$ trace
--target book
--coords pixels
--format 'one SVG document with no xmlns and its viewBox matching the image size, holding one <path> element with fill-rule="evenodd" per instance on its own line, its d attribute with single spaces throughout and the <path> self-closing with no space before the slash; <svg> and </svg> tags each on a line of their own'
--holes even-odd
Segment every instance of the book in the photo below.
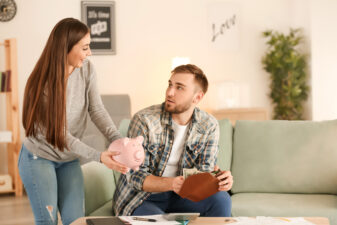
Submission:
<svg viewBox="0 0 337 225">
<path fill-rule="evenodd" d="M 5 90 L 6 73 L 2 72 L 2 76 L 1 87 L 1 92 L 4 92 Z"/>
<path fill-rule="evenodd" d="M 11 72 L 12 71 L 8 70 L 6 72 L 6 87 L 5 91 L 8 92 L 12 91 L 11 90 Z"/>
<path fill-rule="evenodd" d="M 2 88 L 1 90 L 2 84 L 2 72 L 0 70 L 0 92 L 2 92 Z"/>
</svg>

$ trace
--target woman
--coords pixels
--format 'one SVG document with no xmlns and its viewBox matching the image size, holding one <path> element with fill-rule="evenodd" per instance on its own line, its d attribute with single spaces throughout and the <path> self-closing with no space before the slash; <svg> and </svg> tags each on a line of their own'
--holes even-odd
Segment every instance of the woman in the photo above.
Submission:
<svg viewBox="0 0 337 225">
<path fill-rule="evenodd" d="M 57 213 L 59 209 L 63 225 L 67 225 L 78 218 L 84 216 L 84 201 L 83 178 L 78 158 L 83 157 L 103 163 L 108 167 L 123 173 L 127 172 L 127 167 L 113 160 L 112 156 L 118 154 L 106 151 L 102 152 L 96 150 L 81 142 L 89 114 L 91 119 L 99 129 L 111 142 L 118 139 L 120 135 L 104 107 L 97 89 L 96 80 L 96 74 L 92 64 L 85 58 L 91 54 L 90 47 L 90 35 L 88 27 L 77 19 L 67 18 L 57 23 L 50 35 L 41 56 L 38 61 L 27 82 L 25 90 L 23 108 L 23 124 L 27 138 L 24 140 L 19 159 L 19 171 L 33 209 L 36 224 L 57 224 Z"/>
</svg>

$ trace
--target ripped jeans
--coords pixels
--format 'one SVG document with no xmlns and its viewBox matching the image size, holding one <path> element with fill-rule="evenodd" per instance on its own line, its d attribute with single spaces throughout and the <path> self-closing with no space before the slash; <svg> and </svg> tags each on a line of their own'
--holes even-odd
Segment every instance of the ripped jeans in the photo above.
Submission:
<svg viewBox="0 0 337 225">
<path fill-rule="evenodd" d="M 34 214 L 36 225 L 57 225 L 58 222 L 57 213 L 59 209 L 63 225 L 68 225 L 78 218 L 84 216 L 84 192 L 83 177 L 80 165 L 79 160 L 76 160 L 68 162 L 55 162 L 42 158 L 36 156 L 29 152 L 23 144 L 22 146 L 18 162 L 20 176 L 22 180 L 30 201 L 31 206 Z"/>
</svg>

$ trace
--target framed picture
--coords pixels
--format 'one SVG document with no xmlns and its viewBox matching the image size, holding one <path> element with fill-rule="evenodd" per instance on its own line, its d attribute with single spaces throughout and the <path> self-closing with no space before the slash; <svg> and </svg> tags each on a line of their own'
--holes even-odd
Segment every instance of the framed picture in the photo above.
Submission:
<svg viewBox="0 0 337 225">
<path fill-rule="evenodd" d="M 211 48 L 218 51 L 231 52 L 235 52 L 239 51 L 240 47 L 240 34 L 241 6 L 237 3 L 233 1 L 229 1 L 225 2 L 216 2 L 209 4 L 208 9 L 208 22 L 207 29 L 209 34 L 209 44 Z"/>
<path fill-rule="evenodd" d="M 90 47 L 93 54 L 116 54 L 116 45 L 115 22 L 115 1 L 81 1 L 81 18 L 84 23 L 90 28 L 91 38 L 91 42 Z"/>
</svg>

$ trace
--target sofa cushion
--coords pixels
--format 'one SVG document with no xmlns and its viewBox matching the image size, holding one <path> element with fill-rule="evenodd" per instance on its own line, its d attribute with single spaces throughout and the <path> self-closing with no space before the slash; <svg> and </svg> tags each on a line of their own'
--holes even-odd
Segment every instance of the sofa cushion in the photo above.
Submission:
<svg viewBox="0 0 337 225">
<path fill-rule="evenodd" d="M 260 193 L 239 193 L 232 196 L 232 216 L 264 216 L 287 217 L 328 217 L 330 221 L 330 224 L 337 224 L 337 195 L 299 194 L 282 194 Z"/>
<path fill-rule="evenodd" d="M 223 170 L 229 170 L 230 168 L 232 156 L 232 140 L 233 128 L 229 120 L 227 119 L 217 121 L 219 122 L 220 132 L 219 147 L 219 151 L 217 161 L 217 165 Z"/>
<path fill-rule="evenodd" d="M 86 216 L 90 215 L 99 208 L 106 204 L 106 203 L 112 199 L 115 188 L 115 183 L 113 171 L 109 169 L 103 164 L 96 162 L 91 162 L 82 166 L 82 170 L 84 178 L 85 196 L 85 214 Z M 109 206 L 112 208 L 112 205 Z"/>
<path fill-rule="evenodd" d="M 284 193 L 298 193 L 337 194 L 337 120 L 320 122 L 304 121 L 237 121 L 234 133 L 234 138 L 232 168 L 232 173 L 234 177 L 233 193 L 247 192 Z"/>
<path fill-rule="evenodd" d="M 112 200 L 105 203 L 105 204 L 94 211 L 87 216 L 113 216 L 114 214 L 113 210 L 112 209 Z"/>
</svg>

